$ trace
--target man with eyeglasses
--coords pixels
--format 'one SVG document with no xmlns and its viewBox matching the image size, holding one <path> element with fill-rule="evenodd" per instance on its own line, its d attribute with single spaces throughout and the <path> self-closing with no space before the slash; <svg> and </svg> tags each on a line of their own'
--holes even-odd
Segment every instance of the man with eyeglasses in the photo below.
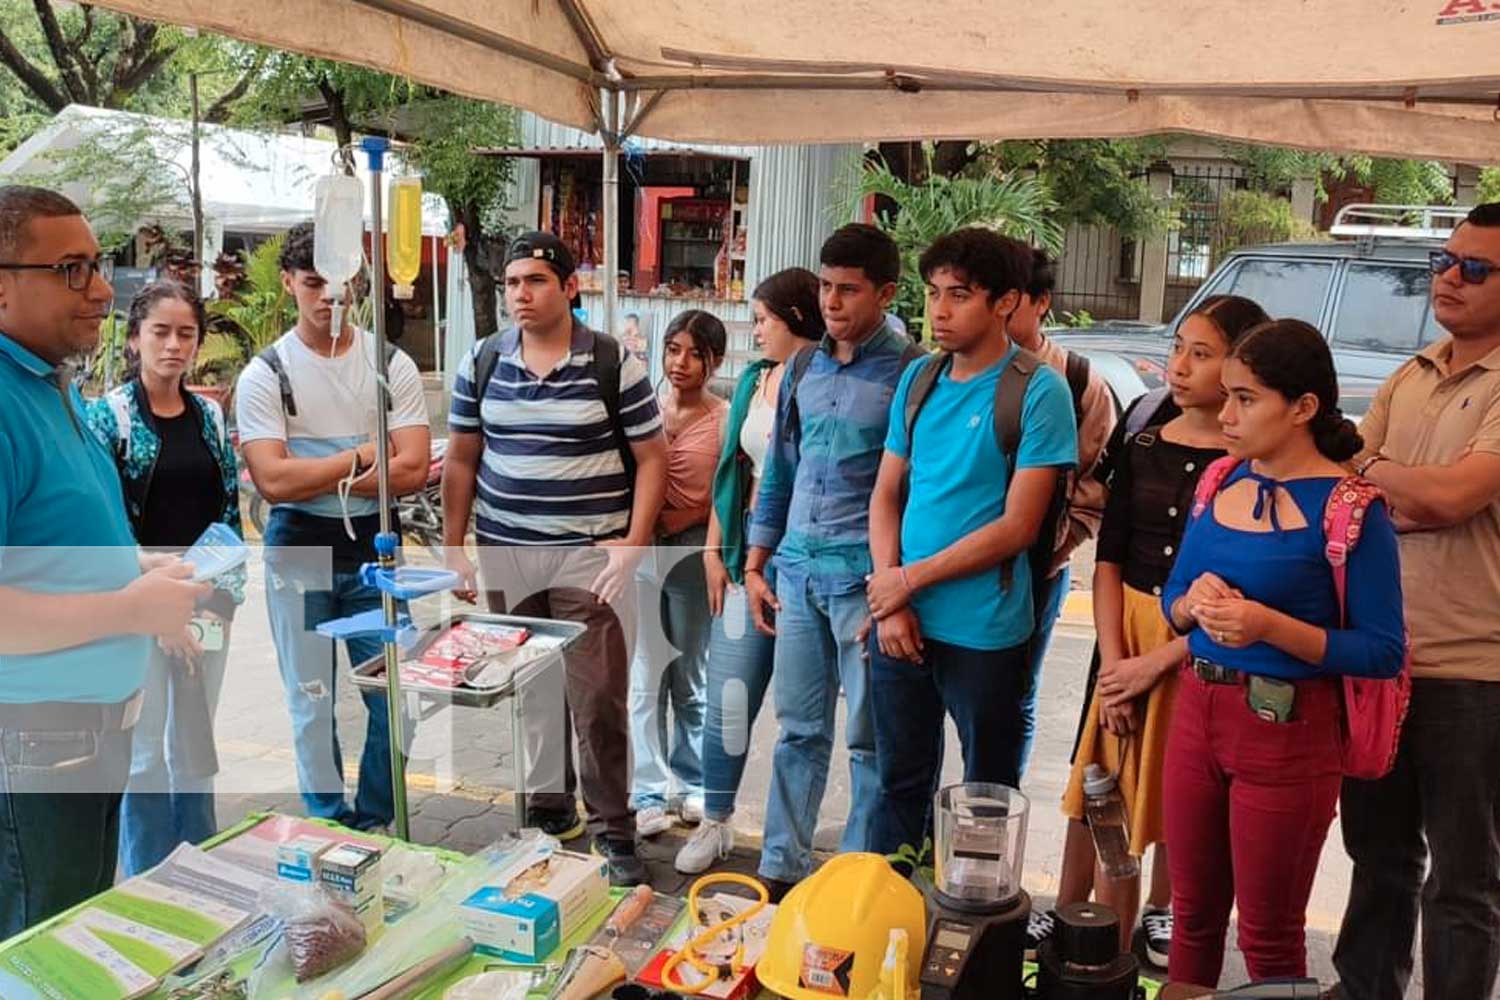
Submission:
<svg viewBox="0 0 1500 1000">
<path fill-rule="evenodd" d="M 1412 947 L 1421 914 L 1425 995 L 1450 1000 L 1482 1000 L 1493 995 L 1500 959 L 1500 280 L 1500 202 L 1477 206 L 1431 259 L 1433 315 L 1450 335 L 1412 358 L 1383 385 L 1360 429 L 1366 444 L 1355 468 L 1385 491 L 1401 536 L 1401 562 L 1413 676 L 1412 697 L 1394 770 L 1380 782 L 1346 781 L 1342 797 L 1342 831 L 1356 870 L 1334 960 L 1341 977 L 1338 995 L 1354 1000 L 1400 1000 L 1413 970 Z"/>
<path fill-rule="evenodd" d="M 0 938 L 8 937 L 110 887 L 115 877 L 120 801 L 130 762 L 130 732 L 138 715 L 150 635 L 182 635 L 198 601 L 211 588 L 190 582 L 191 568 L 177 560 L 163 561 L 143 573 L 111 455 L 86 431 L 68 360 L 94 350 L 113 294 L 98 243 L 76 205 L 60 195 L 39 188 L 0 185 L 0 416 Z"/>
</svg>

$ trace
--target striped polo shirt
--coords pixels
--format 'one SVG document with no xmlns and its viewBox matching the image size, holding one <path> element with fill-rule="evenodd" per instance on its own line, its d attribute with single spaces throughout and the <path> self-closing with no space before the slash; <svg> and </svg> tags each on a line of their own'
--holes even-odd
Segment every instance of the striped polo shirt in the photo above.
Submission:
<svg viewBox="0 0 1500 1000">
<path fill-rule="evenodd" d="M 449 421 L 450 433 L 482 433 L 485 446 L 475 496 L 476 537 L 485 544 L 574 545 L 622 536 L 627 530 L 633 493 L 594 371 L 594 332 L 575 320 L 569 354 L 542 378 L 527 369 L 521 355 L 521 335 L 515 327 L 503 332 L 494 372 L 482 391 L 476 389 L 476 367 L 483 340 L 468 352 L 455 378 Z M 634 443 L 661 433 L 661 419 L 646 369 L 638 359 L 623 349 L 620 373 L 621 420 L 626 437 Z"/>
</svg>

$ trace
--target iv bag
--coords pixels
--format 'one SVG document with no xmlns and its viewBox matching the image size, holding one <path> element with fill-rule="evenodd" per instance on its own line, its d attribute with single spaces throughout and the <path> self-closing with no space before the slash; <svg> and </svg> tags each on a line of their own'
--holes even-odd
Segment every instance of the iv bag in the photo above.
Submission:
<svg viewBox="0 0 1500 1000">
<path fill-rule="evenodd" d="M 414 293 L 413 285 L 420 271 L 422 230 L 421 202 L 422 192 L 420 180 L 412 176 L 399 176 L 391 179 L 389 186 L 389 205 L 386 242 L 388 272 L 395 285 L 395 298 L 410 299 Z"/>
<path fill-rule="evenodd" d="M 327 297 L 339 299 L 344 285 L 359 273 L 363 265 L 363 210 L 364 188 L 358 178 L 339 173 L 320 178 L 315 187 L 314 232 L 314 267 L 328 284 Z"/>
</svg>

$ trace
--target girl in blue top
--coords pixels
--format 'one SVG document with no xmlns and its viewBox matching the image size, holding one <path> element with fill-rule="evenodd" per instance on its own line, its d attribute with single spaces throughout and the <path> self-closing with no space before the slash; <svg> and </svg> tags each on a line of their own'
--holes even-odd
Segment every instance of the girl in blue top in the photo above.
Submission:
<svg viewBox="0 0 1500 1000">
<path fill-rule="evenodd" d="M 1182 673 L 1167 749 L 1164 816 L 1175 917 L 1169 968 L 1172 981 L 1217 985 L 1231 907 L 1239 907 L 1239 943 L 1252 979 L 1305 975 L 1305 908 L 1341 785 L 1341 674 L 1393 678 L 1404 659 L 1404 631 L 1396 535 L 1384 505 L 1369 507 L 1361 542 L 1351 555 L 1344 625 L 1326 555 L 1322 515 L 1333 488 L 1347 473 L 1340 465 L 1359 452 L 1362 439 L 1337 408 L 1337 384 L 1329 349 L 1318 330 L 1298 320 L 1277 320 L 1248 331 L 1222 369 L 1226 398 L 1220 417 L 1230 455 L 1239 461 L 1211 502 L 1193 516 L 1161 602 L 1174 629 L 1188 636 L 1189 660 Z"/>
</svg>

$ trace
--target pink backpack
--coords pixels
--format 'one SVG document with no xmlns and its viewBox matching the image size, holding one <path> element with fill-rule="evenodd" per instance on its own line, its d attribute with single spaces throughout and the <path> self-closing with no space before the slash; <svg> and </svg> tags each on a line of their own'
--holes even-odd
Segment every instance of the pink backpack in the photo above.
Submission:
<svg viewBox="0 0 1500 1000">
<path fill-rule="evenodd" d="M 1343 676 L 1342 770 L 1347 777 L 1365 780 L 1381 779 L 1393 768 L 1398 751 L 1400 734 L 1410 702 L 1411 678 L 1409 654 L 1393 679 L 1375 679 Z M 1372 482 L 1351 475 L 1339 481 L 1331 493 L 1324 510 L 1325 556 L 1331 570 L 1340 610 L 1341 624 L 1347 620 L 1347 559 L 1359 541 L 1367 508 L 1384 496 Z M 1208 465 L 1197 484 L 1192 514 L 1195 519 L 1208 508 L 1228 475 L 1239 465 L 1239 459 L 1224 457 Z"/>
</svg>

